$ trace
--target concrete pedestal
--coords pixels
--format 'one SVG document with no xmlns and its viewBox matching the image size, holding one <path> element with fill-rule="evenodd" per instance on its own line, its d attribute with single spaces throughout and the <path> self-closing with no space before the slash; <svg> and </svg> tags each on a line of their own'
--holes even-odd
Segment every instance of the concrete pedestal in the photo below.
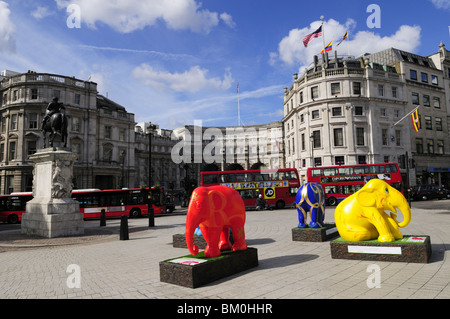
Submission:
<svg viewBox="0 0 450 319">
<path fill-rule="evenodd" d="M 65 149 L 55 149 L 51 148 L 41 150 L 29 157 L 35 162 L 33 185 L 33 199 L 26 204 L 26 213 L 22 215 L 21 232 L 27 235 L 33 235 L 50 238 L 78 235 L 84 234 L 84 227 L 83 216 L 79 209 L 79 203 L 75 200 L 71 199 L 72 187 L 72 180 L 73 164 L 77 157 L 77 155 Z"/>
</svg>

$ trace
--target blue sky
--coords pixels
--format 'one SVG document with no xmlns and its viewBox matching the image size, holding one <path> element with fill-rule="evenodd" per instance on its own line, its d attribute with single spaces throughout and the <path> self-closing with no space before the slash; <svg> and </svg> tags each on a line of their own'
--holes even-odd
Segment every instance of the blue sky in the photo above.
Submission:
<svg viewBox="0 0 450 319">
<path fill-rule="evenodd" d="M 349 28 L 351 38 L 337 49 L 339 55 L 349 54 L 356 56 L 393 47 L 422 55 L 429 55 L 437 52 L 440 41 L 450 46 L 450 0 L 411 0 L 379 1 L 343 0 L 339 1 L 257 0 L 128 0 L 0 0 L 0 68 L 21 72 L 33 71 L 59 74 L 97 82 L 100 94 L 106 95 L 135 114 L 136 122 L 151 121 L 169 130 L 201 119 L 204 126 L 230 126 L 238 124 L 238 103 L 237 86 L 239 82 L 241 120 L 243 125 L 258 124 L 281 120 L 283 116 L 283 87 L 291 87 L 294 73 L 302 71 L 322 48 L 322 38 L 314 39 L 306 49 L 301 40 L 320 25 L 320 15 L 324 16 L 325 42 L 338 41 Z M 380 28 L 370 28 L 366 21 L 374 12 L 366 12 L 369 4 L 376 4 L 380 9 Z M 81 19 L 80 28 L 70 28 L 66 22 L 73 11 L 66 8 L 78 8 Z"/>
</svg>

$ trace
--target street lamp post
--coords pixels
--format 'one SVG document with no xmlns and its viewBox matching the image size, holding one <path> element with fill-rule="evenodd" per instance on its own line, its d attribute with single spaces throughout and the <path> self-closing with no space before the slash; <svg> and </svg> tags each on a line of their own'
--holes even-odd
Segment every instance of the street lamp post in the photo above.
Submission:
<svg viewBox="0 0 450 319">
<path fill-rule="evenodd" d="M 156 126 L 151 124 L 151 122 L 149 122 L 148 130 L 149 144 L 149 149 L 148 170 L 148 194 L 147 198 L 148 210 L 149 223 L 149 227 L 153 227 L 155 226 L 154 217 L 154 211 L 153 206 L 152 204 L 153 200 L 151 196 L 151 185 L 152 181 L 151 174 L 152 167 L 151 160 L 152 137 L 152 133 Z"/>
</svg>

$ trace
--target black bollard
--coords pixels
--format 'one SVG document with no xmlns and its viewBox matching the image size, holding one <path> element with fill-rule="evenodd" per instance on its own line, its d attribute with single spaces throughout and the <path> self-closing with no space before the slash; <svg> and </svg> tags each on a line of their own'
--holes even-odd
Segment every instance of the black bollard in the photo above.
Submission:
<svg viewBox="0 0 450 319">
<path fill-rule="evenodd" d="M 101 211 L 100 226 L 100 227 L 105 226 L 106 226 L 106 220 L 105 209 L 102 209 Z"/>
<path fill-rule="evenodd" d="M 121 216 L 120 231 L 120 240 L 129 240 L 128 222 L 128 216 L 124 215 Z"/>
</svg>

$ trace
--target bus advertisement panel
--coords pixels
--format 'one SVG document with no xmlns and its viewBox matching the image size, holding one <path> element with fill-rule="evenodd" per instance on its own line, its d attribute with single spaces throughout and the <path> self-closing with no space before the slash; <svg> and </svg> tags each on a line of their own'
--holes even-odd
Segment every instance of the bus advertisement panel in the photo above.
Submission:
<svg viewBox="0 0 450 319">
<path fill-rule="evenodd" d="M 147 196 L 152 202 L 155 215 L 161 214 L 166 212 L 164 188 L 152 187 L 149 195 L 147 189 L 141 189 L 139 188 L 133 189 L 101 190 L 97 189 L 83 190 L 73 190 L 72 194 L 72 198 L 78 201 L 80 205 L 80 211 L 85 219 L 101 218 L 101 212 L 104 208 L 106 217 L 119 217 L 123 215 L 127 215 L 131 218 L 144 216 L 148 216 L 148 211 Z M 22 214 L 26 212 L 26 203 L 33 198 L 32 193 L 15 193 L 10 195 L 0 195 L 0 222 L 16 223 L 20 222 L 22 218 Z"/>
<path fill-rule="evenodd" d="M 256 199 L 260 194 L 270 207 L 274 207 L 281 209 L 287 206 L 295 205 L 296 194 L 300 184 L 297 169 L 279 169 L 277 170 L 257 170 L 225 171 L 201 172 L 201 179 L 200 186 L 210 186 L 221 185 L 230 187 L 238 191 L 244 201 L 246 208 L 256 208 Z"/>
<path fill-rule="evenodd" d="M 401 192 L 403 192 L 402 179 L 400 171 L 397 163 L 385 163 L 381 164 L 363 164 L 344 166 L 320 167 L 308 168 L 307 173 L 307 178 L 308 182 L 313 182 L 321 184 L 326 196 L 326 203 L 331 206 L 336 205 L 349 196 L 361 189 L 368 180 L 376 178 L 383 180 Z"/>
</svg>

